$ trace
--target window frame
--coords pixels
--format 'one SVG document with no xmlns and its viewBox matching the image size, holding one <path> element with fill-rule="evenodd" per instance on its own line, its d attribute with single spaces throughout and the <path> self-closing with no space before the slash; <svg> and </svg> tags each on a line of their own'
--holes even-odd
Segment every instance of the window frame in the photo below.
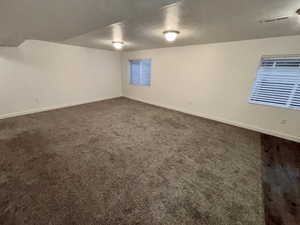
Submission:
<svg viewBox="0 0 300 225">
<path fill-rule="evenodd" d="M 290 105 L 293 100 L 294 97 L 295 99 L 295 93 L 298 92 L 298 88 L 300 91 L 300 64 L 299 67 L 299 76 L 298 81 L 295 81 L 295 85 L 293 89 L 290 94 L 290 96 L 288 102 L 286 105 L 282 105 L 274 103 L 263 102 L 263 101 L 260 102 L 252 100 L 253 96 L 254 89 L 256 88 L 257 81 L 259 80 L 258 78 L 258 74 L 261 68 L 264 61 L 267 60 L 293 59 L 297 59 L 300 60 L 300 56 L 299 54 L 295 55 L 291 55 L 287 54 L 288 55 L 262 55 L 260 59 L 260 62 L 256 70 L 256 74 L 255 78 L 251 87 L 250 94 L 248 99 L 248 103 L 258 105 L 270 107 L 274 107 L 281 108 L 289 110 L 300 110 L 300 107 L 296 106 L 292 106 Z"/>
<path fill-rule="evenodd" d="M 128 60 L 129 67 L 128 72 L 129 75 L 128 80 L 129 85 L 131 85 L 139 87 L 151 87 L 152 83 L 152 59 L 150 58 L 132 58 Z M 144 61 L 148 61 L 150 62 L 149 83 L 148 85 L 138 84 L 133 83 L 132 80 L 132 70 L 131 65 L 132 67 L 132 61 L 137 61 L 141 62 Z M 142 73 L 142 67 L 140 67 L 140 72 L 139 76 L 141 79 Z"/>
</svg>

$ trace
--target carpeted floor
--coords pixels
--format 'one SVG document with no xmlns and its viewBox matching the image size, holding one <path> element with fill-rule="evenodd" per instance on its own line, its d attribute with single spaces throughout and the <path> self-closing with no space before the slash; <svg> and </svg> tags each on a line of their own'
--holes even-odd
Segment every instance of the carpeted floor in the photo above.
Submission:
<svg viewBox="0 0 300 225">
<path fill-rule="evenodd" d="M 258 133 L 138 102 L 123 98 L 110 100 L 14 118 L 0 120 L 0 225 L 7 225 L 120 225 L 264 225 L 264 220 L 261 181 L 261 156 L 260 137 Z"/>
</svg>

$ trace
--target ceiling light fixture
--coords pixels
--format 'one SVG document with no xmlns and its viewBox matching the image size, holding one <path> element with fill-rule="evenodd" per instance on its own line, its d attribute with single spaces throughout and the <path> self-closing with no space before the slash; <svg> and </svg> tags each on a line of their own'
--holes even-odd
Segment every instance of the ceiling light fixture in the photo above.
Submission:
<svg viewBox="0 0 300 225">
<path fill-rule="evenodd" d="M 124 42 L 118 41 L 113 41 L 112 43 L 114 48 L 118 50 L 121 50 L 123 48 L 124 44 Z"/>
<path fill-rule="evenodd" d="M 168 31 L 164 31 L 163 33 L 165 37 L 166 40 L 170 42 L 171 42 L 175 41 L 177 37 L 180 32 L 175 30 L 170 30 Z"/>
</svg>

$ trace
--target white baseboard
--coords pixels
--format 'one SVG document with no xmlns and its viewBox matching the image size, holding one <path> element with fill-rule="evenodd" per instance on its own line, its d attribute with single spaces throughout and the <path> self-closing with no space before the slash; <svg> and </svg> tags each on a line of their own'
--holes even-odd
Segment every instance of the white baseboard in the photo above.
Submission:
<svg viewBox="0 0 300 225">
<path fill-rule="evenodd" d="M 125 97 L 133 100 L 142 102 L 173 110 L 184 113 L 208 119 L 235 126 L 251 130 L 270 135 L 286 139 L 297 142 L 300 142 L 300 138 L 282 133 L 270 130 L 265 129 L 251 125 L 238 122 L 236 122 L 203 114 L 194 112 L 184 109 L 179 109 L 176 107 L 164 104 L 159 103 L 155 103 L 152 101 L 143 99 L 135 98 L 128 96 L 123 96 L 119 95 L 121 96 L 103 98 L 95 99 L 88 101 L 84 101 L 65 104 L 53 106 L 42 107 L 18 112 L 14 112 L 6 114 L 0 115 L 0 119 L 4 119 L 13 117 L 26 115 L 41 112 L 69 107 L 79 105 L 96 102 L 106 100 L 122 97 Z"/>
<path fill-rule="evenodd" d="M 69 103 L 60 105 L 43 107 L 32 109 L 26 110 L 24 111 L 14 112 L 6 114 L 0 115 L 0 119 L 4 119 L 14 117 L 26 115 L 35 113 L 49 111 L 57 109 L 65 108 L 79 105 L 91 103 L 100 101 L 112 99 L 121 97 L 123 96 L 118 96 L 114 97 L 111 97 L 95 99 L 88 101 L 84 101 Z"/>
<path fill-rule="evenodd" d="M 300 138 L 295 136 L 289 135 L 282 133 L 270 130 L 265 129 L 251 125 L 243 123 L 237 122 L 232 121 L 220 118 L 214 117 L 196 112 L 190 111 L 185 109 L 183 110 L 176 107 L 164 104 L 159 103 L 155 103 L 152 101 L 147 100 L 143 99 L 135 98 L 128 96 L 123 96 L 125 97 L 133 100 L 142 102 L 150 104 L 161 107 L 180 112 L 195 116 L 204 118 L 212 120 L 231 125 L 262 133 L 282 138 L 300 143 Z"/>
</svg>

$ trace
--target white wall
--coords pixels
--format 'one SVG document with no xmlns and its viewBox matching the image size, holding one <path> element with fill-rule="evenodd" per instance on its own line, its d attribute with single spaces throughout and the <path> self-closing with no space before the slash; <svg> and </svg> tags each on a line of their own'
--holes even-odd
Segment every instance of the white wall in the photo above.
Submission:
<svg viewBox="0 0 300 225">
<path fill-rule="evenodd" d="M 39 41 L 27 41 L 17 48 L 0 48 L 0 118 L 4 118 L 16 115 L 72 105 L 121 96 L 121 60 L 119 52 L 91 49 Z"/>
<path fill-rule="evenodd" d="M 196 115 L 251 129 L 297 141 L 300 141 L 300 111 L 250 104 L 248 103 L 248 99 L 251 92 L 252 85 L 255 79 L 257 69 L 262 55 L 295 54 L 300 54 L 300 36 L 295 36 L 291 37 L 286 37 L 244 41 L 168 48 L 123 53 L 123 94 L 130 98 L 166 107 Z M 128 59 L 152 58 L 152 87 L 143 87 L 133 86 L 128 84 L 129 76 L 129 70 Z"/>
</svg>

